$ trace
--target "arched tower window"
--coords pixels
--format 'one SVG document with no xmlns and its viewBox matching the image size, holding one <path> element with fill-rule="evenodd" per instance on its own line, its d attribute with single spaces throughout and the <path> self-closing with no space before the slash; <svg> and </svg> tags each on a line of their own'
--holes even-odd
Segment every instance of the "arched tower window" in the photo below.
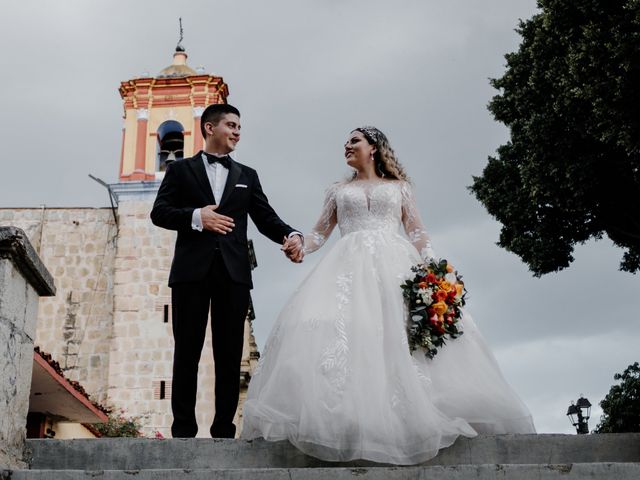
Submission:
<svg viewBox="0 0 640 480">
<path fill-rule="evenodd" d="M 176 160 L 182 159 L 184 155 L 184 127 L 178 122 L 173 120 L 169 120 L 162 123 L 159 127 L 157 132 L 158 146 L 158 151 L 156 163 L 156 171 L 165 171 L 168 164 Z"/>
</svg>

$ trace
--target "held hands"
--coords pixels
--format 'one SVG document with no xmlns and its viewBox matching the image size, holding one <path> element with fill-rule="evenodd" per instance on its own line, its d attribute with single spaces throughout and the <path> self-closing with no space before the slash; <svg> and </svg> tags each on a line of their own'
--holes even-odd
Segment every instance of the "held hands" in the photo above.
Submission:
<svg viewBox="0 0 640 480">
<path fill-rule="evenodd" d="M 302 263 L 304 255 L 302 239 L 300 235 L 292 235 L 288 238 L 284 236 L 284 242 L 281 249 L 290 260 L 295 263 Z"/>
<path fill-rule="evenodd" d="M 233 219 L 229 217 L 216 213 L 215 211 L 218 207 L 218 205 L 207 205 L 201 209 L 201 220 L 204 229 L 217 233 L 225 235 L 233 230 L 235 226 Z"/>
</svg>

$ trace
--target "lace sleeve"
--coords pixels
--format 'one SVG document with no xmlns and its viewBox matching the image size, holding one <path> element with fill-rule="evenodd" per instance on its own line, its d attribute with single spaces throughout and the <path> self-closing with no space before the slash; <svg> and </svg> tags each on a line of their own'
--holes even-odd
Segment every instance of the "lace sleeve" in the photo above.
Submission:
<svg viewBox="0 0 640 480">
<path fill-rule="evenodd" d="M 427 232 L 419 214 L 411 186 L 408 182 L 404 182 L 402 186 L 402 220 L 405 231 L 410 241 L 418 251 L 423 260 L 427 260 L 435 256 L 431 246 L 431 242 Z"/>
<path fill-rule="evenodd" d="M 304 239 L 304 253 L 306 254 L 314 252 L 322 246 L 331 234 L 337 223 L 337 215 L 336 192 L 338 184 L 335 184 L 327 189 L 322 212 L 320 217 L 316 224 L 310 233 L 305 234 Z"/>
</svg>

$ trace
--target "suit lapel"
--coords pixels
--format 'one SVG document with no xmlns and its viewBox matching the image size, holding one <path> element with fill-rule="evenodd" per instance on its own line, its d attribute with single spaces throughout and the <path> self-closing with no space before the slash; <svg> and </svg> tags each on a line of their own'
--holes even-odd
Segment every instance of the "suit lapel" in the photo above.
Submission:
<svg viewBox="0 0 640 480">
<path fill-rule="evenodd" d="M 222 197 L 220 200 L 219 204 L 223 204 L 227 199 L 233 191 L 241 173 L 241 169 L 235 161 L 231 160 L 230 162 L 229 171 L 226 182 Z"/>
<path fill-rule="evenodd" d="M 201 153 L 199 153 L 187 161 L 189 166 L 197 180 L 197 182 L 209 200 L 210 204 L 215 204 L 215 199 L 211 187 L 203 162 L 202 158 Z"/>
</svg>

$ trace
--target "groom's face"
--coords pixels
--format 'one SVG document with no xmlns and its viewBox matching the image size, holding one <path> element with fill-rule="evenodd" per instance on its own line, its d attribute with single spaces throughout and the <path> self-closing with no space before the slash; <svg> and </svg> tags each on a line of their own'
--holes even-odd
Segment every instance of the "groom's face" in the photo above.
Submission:
<svg viewBox="0 0 640 480">
<path fill-rule="evenodd" d="M 209 122 L 205 124 L 205 131 L 208 133 L 207 138 L 207 146 L 212 152 L 226 154 L 235 150 L 236 146 L 240 139 L 240 129 L 241 131 L 240 119 L 237 115 L 230 113 L 224 115 L 216 125 Z"/>
</svg>

